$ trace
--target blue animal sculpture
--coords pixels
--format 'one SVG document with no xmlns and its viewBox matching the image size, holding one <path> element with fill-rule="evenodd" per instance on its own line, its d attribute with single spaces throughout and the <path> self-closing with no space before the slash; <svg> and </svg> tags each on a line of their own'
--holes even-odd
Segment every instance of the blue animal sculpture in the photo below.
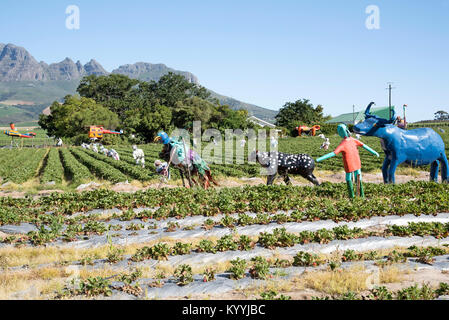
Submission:
<svg viewBox="0 0 449 320">
<path fill-rule="evenodd" d="M 388 120 L 370 114 L 370 110 L 374 102 L 370 102 L 365 112 L 365 121 L 355 125 L 353 131 L 360 134 L 368 136 L 375 136 L 381 139 L 381 146 L 385 153 L 385 159 L 382 167 L 382 171 L 384 183 L 395 183 L 395 172 L 398 165 L 405 162 L 414 166 L 431 164 L 430 179 L 437 182 L 440 163 L 441 163 L 441 174 L 443 182 L 448 182 L 448 161 L 445 152 L 445 145 L 440 135 L 430 128 L 421 128 L 410 130 L 403 130 L 394 125 L 395 114 L 393 110 L 392 119 Z"/>
</svg>

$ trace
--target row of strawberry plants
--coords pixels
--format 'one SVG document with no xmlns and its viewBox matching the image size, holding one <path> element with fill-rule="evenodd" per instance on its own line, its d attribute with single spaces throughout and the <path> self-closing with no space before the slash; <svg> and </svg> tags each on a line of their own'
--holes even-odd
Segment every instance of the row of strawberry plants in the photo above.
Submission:
<svg viewBox="0 0 449 320">
<path fill-rule="evenodd" d="M 231 235 L 224 236 L 218 240 L 216 244 L 209 240 L 202 240 L 197 247 L 195 251 L 202 252 L 212 252 L 232 250 L 250 250 L 257 244 L 263 247 L 271 249 L 279 247 L 289 247 L 299 244 L 305 244 L 313 242 L 323 244 L 335 240 L 344 240 L 362 238 L 373 236 L 431 236 L 439 239 L 444 238 L 449 236 L 449 223 L 410 223 L 406 226 L 389 226 L 386 230 L 376 233 L 371 231 L 358 228 L 350 228 L 347 226 L 341 226 L 331 229 L 322 229 L 315 231 L 303 231 L 298 234 L 287 232 L 285 228 L 275 229 L 272 233 L 266 232 L 261 232 L 257 240 L 253 241 L 250 237 L 243 235 L 236 239 Z M 110 229 L 114 230 L 114 225 L 108 226 L 99 221 L 88 220 L 83 227 L 74 221 L 63 231 L 64 219 L 60 216 L 50 216 L 46 222 L 50 228 L 41 225 L 39 232 L 32 232 L 28 234 L 28 238 L 35 244 L 43 244 L 54 240 L 61 236 L 68 241 L 75 241 L 79 235 L 87 230 L 97 234 L 102 234 Z M 137 256 L 152 257 L 151 251 L 154 250 L 147 247 L 137 252 Z M 183 254 L 188 254 L 193 250 L 191 245 L 187 244 L 183 244 Z M 173 251 L 165 244 L 161 245 L 166 249 L 164 257 Z M 181 254 L 180 251 L 175 250 L 176 254 Z M 28 240 L 24 238 L 23 241 Z"/>
<path fill-rule="evenodd" d="M 126 175 L 110 165 L 99 161 L 77 148 L 71 148 L 70 151 L 78 160 L 91 170 L 97 177 L 110 181 L 114 183 L 121 182 L 128 180 Z"/>
<path fill-rule="evenodd" d="M 17 183 L 23 183 L 31 179 L 37 175 L 39 166 L 48 150 L 44 149 L 28 149 L 26 150 L 21 150 L 17 155 L 17 157 L 13 158 L 5 169 L 5 174 L 4 176 L 5 180 L 11 181 Z"/>
<path fill-rule="evenodd" d="M 391 235 L 400 236 L 400 234 L 395 232 L 394 228 L 390 228 L 381 233 L 376 233 L 358 228 L 351 229 L 346 226 L 342 226 L 331 229 L 322 229 L 315 231 L 304 231 L 297 234 L 287 232 L 285 228 L 276 229 L 271 233 L 262 232 L 256 240 L 244 235 L 239 236 L 235 235 L 226 235 L 222 237 L 215 243 L 213 241 L 206 239 L 201 240 L 198 245 L 194 246 L 189 243 L 183 243 L 179 242 L 172 246 L 162 242 L 150 247 L 146 246 L 137 250 L 134 255 L 130 258 L 133 261 L 143 261 L 148 259 L 161 260 L 165 260 L 171 255 L 185 255 L 194 252 L 203 252 L 212 253 L 237 250 L 244 251 L 248 251 L 254 248 L 257 244 L 264 248 L 273 249 L 281 247 L 291 247 L 297 244 L 317 243 L 324 244 L 328 243 L 334 240 L 345 240 L 362 238 L 366 238 L 372 236 L 389 236 Z M 448 236 L 449 228 L 449 223 L 445 224 L 437 223 L 421 223 L 419 228 L 410 225 L 411 232 L 410 236 L 415 235 L 419 236 L 428 235 L 438 238 L 443 238 Z"/>
<path fill-rule="evenodd" d="M 429 284 L 423 283 L 420 288 L 417 284 L 405 288 L 394 291 L 390 290 L 384 286 L 377 286 L 369 290 L 367 294 L 362 294 L 351 291 L 346 292 L 345 294 L 321 297 L 312 297 L 313 300 L 432 300 L 440 297 L 449 295 L 449 283 L 440 282 L 436 289 Z"/>
<path fill-rule="evenodd" d="M 119 170 L 123 173 L 137 180 L 144 181 L 150 180 L 150 179 L 154 178 L 154 174 L 150 174 L 149 170 L 145 170 L 138 166 L 127 163 L 122 160 L 118 161 L 98 153 L 88 150 L 81 150 L 90 156 L 100 161 L 102 161 L 115 168 Z"/>
<path fill-rule="evenodd" d="M 63 212 L 68 213 L 93 209 L 107 209 L 116 207 L 125 209 L 140 207 L 162 207 L 161 211 L 173 211 L 174 216 L 180 216 L 201 214 L 206 216 L 221 213 L 242 213 L 246 211 L 261 212 L 275 212 L 279 210 L 299 210 L 317 218 L 321 216 L 331 216 L 354 219 L 359 215 L 366 216 L 372 215 L 415 213 L 434 213 L 447 211 L 449 202 L 449 185 L 429 182 L 411 182 L 406 184 L 391 185 L 366 184 L 367 199 L 360 199 L 350 200 L 345 198 L 344 184 L 325 184 L 318 188 L 312 187 L 268 186 L 252 186 L 204 190 L 175 188 L 171 189 L 149 189 L 131 194 L 114 192 L 109 190 L 99 190 L 81 193 L 66 193 L 62 194 L 54 193 L 36 200 L 30 199 L 20 199 L 0 198 L 0 204 L 13 207 L 36 206 L 41 206 L 45 209 L 59 209 Z"/>
<path fill-rule="evenodd" d="M 61 148 L 60 151 L 60 155 L 64 169 L 66 177 L 71 180 L 72 183 L 77 184 L 83 182 L 92 178 L 93 177 L 88 168 L 79 162 L 70 152 L 67 148 Z"/>
<path fill-rule="evenodd" d="M 317 200 L 287 201 L 283 203 L 277 203 L 270 207 L 264 202 L 252 202 L 248 203 L 240 202 L 233 204 L 213 204 L 203 205 L 195 203 L 182 203 L 175 205 L 164 205 L 153 211 L 146 211 L 138 215 L 147 219 L 153 219 L 162 220 L 170 217 L 174 217 L 178 219 L 190 216 L 215 216 L 219 214 L 227 214 L 220 222 L 221 225 L 228 227 L 234 227 L 238 225 L 261 224 L 267 224 L 273 222 L 283 223 L 290 222 L 325 220 L 329 219 L 335 221 L 355 221 L 365 218 L 370 218 L 376 216 L 383 216 L 413 214 L 417 215 L 426 214 L 434 214 L 449 210 L 449 202 L 436 202 L 430 205 L 423 201 L 413 203 L 408 206 L 403 204 L 405 199 L 396 196 L 393 200 L 378 198 L 366 200 L 357 200 L 353 201 L 345 200 L 334 201 L 324 200 Z M 280 213 L 270 216 L 267 212 L 276 212 L 279 210 L 289 210 L 294 209 L 291 214 Z M 251 218 L 246 212 L 257 212 L 257 217 Z M 239 213 L 240 217 L 236 218 L 229 216 L 232 213 Z"/>
<path fill-rule="evenodd" d="M 41 183 L 45 183 L 53 181 L 57 183 L 61 183 L 63 179 L 64 174 L 64 170 L 63 166 L 61 162 L 60 155 L 58 149 L 51 148 L 46 157 L 45 162 L 45 166 L 41 175 L 40 179 Z"/>
</svg>

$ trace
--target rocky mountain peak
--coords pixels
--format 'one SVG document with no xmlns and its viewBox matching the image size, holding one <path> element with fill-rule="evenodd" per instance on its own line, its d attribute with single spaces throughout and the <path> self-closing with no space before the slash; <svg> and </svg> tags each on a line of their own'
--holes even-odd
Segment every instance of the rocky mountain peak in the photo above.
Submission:
<svg viewBox="0 0 449 320">
<path fill-rule="evenodd" d="M 113 74 L 122 74 L 128 76 L 128 77 L 145 81 L 158 81 L 162 76 L 171 72 L 182 75 L 188 80 L 193 83 L 199 83 L 198 78 L 190 72 L 174 70 L 175 69 L 170 68 L 163 64 L 154 64 L 142 62 L 136 62 L 138 63 L 124 65 L 112 71 Z"/>
<path fill-rule="evenodd" d="M 26 49 L 12 44 L 5 45 L 0 45 L 0 81 L 11 81 L 34 80 L 41 80 L 45 79 L 44 71 L 41 65 L 30 55 Z"/>
<path fill-rule="evenodd" d="M 84 65 L 84 68 L 87 74 L 90 75 L 98 75 L 96 76 L 108 75 L 109 73 L 102 67 L 100 63 L 98 63 L 95 59 L 91 59 L 88 63 Z"/>
</svg>

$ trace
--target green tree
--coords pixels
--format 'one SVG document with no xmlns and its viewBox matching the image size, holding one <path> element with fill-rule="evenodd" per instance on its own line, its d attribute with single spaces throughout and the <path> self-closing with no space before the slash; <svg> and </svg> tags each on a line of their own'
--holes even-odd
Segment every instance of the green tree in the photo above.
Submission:
<svg viewBox="0 0 449 320">
<path fill-rule="evenodd" d="M 84 77 L 81 81 L 76 91 L 83 97 L 90 98 L 108 108 L 112 111 L 118 114 L 122 120 L 124 115 L 132 106 L 132 102 L 138 94 L 140 82 L 139 80 L 131 79 L 126 76 L 118 74 L 112 74 L 107 76 L 100 76 L 92 75 Z"/>
<path fill-rule="evenodd" d="M 237 110 L 233 110 L 227 105 L 218 105 L 217 108 L 217 113 L 211 118 L 210 125 L 211 127 L 216 128 L 222 131 L 225 129 L 240 129 L 244 130 L 250 128 L 258 128 L 258 126 L 251 122 L 247 121 L 248 115 L 248 111 L 243 109 Z"/>
<path fill-rule="evenodd" d="M 275 116 L 277 126 L 284 127 L 289 130 L 293 130 L 299 125 L 310 125 L 319 124 L 324 122 L 330 119 L 329 115 L 325 117 L 323 113 L 323 108 L 321 105 L 313 106 L 308 99 L 302 99 L 295 102 L 288 102 L 280 109 L 279 113 Z"/>
<path fill-rule="evenodd" d="M 79 143 L 83 141 L 88 141 L 88 127 L 92 125 L 101 125 L 108 129 L 115 129 L 119 126 L 120 122 L 117 115 L 113 112 L 99 104 L 95 100 L 83 97 L 67 95 L 64 99 L 64 103 L 55 102 L 50 106 L 51 113 L 49 116 L 41 114 L 39 120 L 39 125 L 48 132 L 49 135 L 65 138 L 71 138 L 72 142 Z"/>
<path fill-rule="evenodd" d="M 448 120 L 449 120 L 449 113 L 445 111 L 441 110 L 435 113 L 435 120 L 443 121 Z"/>
<path fill-rule="evenodd" d="M 150 86 L 151 90 L 154 92 L 160 103 L 169 107 L 176 107 L 177 102 L 182 101 L 188 98 L 194 97 L 198 97 L 203 99 L 207 99 L 211 94 L 203 87 L 197 84 L 189 82 L 184 76 L 169 72 L 168 74 L 161 77 L 158 82 L 153 82 Z"/>
<path fill-rule="evenodd" d="M 194 121 L 201 121 L 203 129 L 207 127 L 212 117 L 218 113 L 217 107 L 212 103 L 198 97 L 190 97 L 192 98 L 187 98 L 182 101 L 178 101 L 173 109 L 173 117 L 172 124 L 177 128 L 186 128 L 191 126 Z"/>
<path fill-rule="evenodd" d="M 135 135 L 135 137 L 143 142 L 151 142 L 159 130 L 169 131 L 171 127 L 172 115 L 171 109 L 165 106 L 159 105 L 146 105 L 128 111 L 124 122 L 124 126 L 127 133 Z"/>
</svg>

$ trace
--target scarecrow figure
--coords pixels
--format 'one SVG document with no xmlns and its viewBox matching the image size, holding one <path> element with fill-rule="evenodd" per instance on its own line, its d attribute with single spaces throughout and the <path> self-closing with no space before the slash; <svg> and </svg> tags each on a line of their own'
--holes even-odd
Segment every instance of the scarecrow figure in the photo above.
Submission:
<svg viewBox="0 0 449 320">
<path fill-rule="evenodd" d="M 156 160 L 154 163 L 155 168 L 156 166 L 156 173 L 162 176 L 162 179 L 160 180 L 165 181 L 170 180 L 170 170 L 168 165 L 167 162 L 163 162 L 159 160 Z"/>
<path fill-rule="evenodd" d="M 330 145 L 330 141 L 329 138 L 324 138 L 325 141 L 323 143 L 320 147 L 320 149 L 328 150 Z"/>
<path fill-rule="evenodd" d="M 271 136 L 270 141 L 270 145 L 272 149 L 276 148 L 278 144 L 278 143 L 277 139 L 273 136 Z"/>
<path fill-rule="evenodd" d="M 136 165 L 140 165 L 139 164 L 143 167 L 141 168 L 145 168 L 145 156 L 143 150 L 136 147 L 138 146 L 134 145 L 132 146 L 133 150 L 133 157 L 136 162 Z"/>
<path fill-rule="evenodd" d="M 362 147 L 379 158 L 379 154 L 371 148 L 358 140 L 351 137 L 348 129 L 345 124 L 340 124 L 337 129 L 338 133 L 343 139 L 343 140 L 333 152 L 325 155 L 317 159 L 316 162 L 320 162 L 335 156 L 340 153 L 342 153 L 344 166 L 346 174 L 346 180 L 348 188 L 348 193 L 351 198 L 355 198 L 353 182 L 354 177 L 357 184 L 357 194 L 364 198 L 364 191 L 362 183 L 361 166 L 361 162 L 357 147 Z"/>
<path fill-rule="evenodd" d="M 178 141 L 177 139 L 169 137 L 167 133 L 160 131 L 154 141 L 160 141 L 165 145 L 160 155 L 162 159 L 168 161 L 169 166 L 173 163 L 180 171 L 183 184 L 185 186 L 184 176 L 187 176 L 190 188 L 197 183 L 194 178 L 194 175 L 198 175 L 202 182 L 204 190 L 210 186 L 210 182 L 218 185 L 211 175 L 210 169 L 207 163 L 193 150 L 187 147 L 181 137 Z"/>
<path fill-rule="evenodd" d="M 104 154 L 106 157 L 108 154 L 108 149 L 106 148 L 102 145 L 100 145 L 100 152 Z"/>
<path fill-rule="evenodd" d="M 120 157 L 117 151 L 113 149 L 110 149 L 108 152 L 108 156 L 114 159 L 115 160 L 119 161 L 120 159 Z"/>
</svg>

